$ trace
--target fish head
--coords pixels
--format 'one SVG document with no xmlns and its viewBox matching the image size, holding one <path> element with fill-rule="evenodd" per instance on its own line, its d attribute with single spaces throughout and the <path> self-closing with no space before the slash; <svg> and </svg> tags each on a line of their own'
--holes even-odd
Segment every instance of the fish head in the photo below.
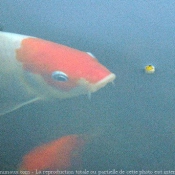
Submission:
<svg viewBox="0 0 175 175">
<path fill-rule="evenodd" d="M 37 86 L 37 91 L 44 92 L 48 96 L 52 96 L 61 98 L 65 98 L 79 95 L 91 93 L 96 91 L 103 87 L 110 82 L 113 82 L 115 78 L 115 74 L 111 73 L 106 67 L 99 63 L 97 59 L 93 57 L 90 53 L 83 52 L 69 47 L 40 39 L 36 38 L 26 38 L 21 42 L 21 46 L 16 50 L 16 54 L 17 60 L 22 63 L 25 74 L 30 74 L 30 77 L 34 77 L 31 82 L 38 82 L 33 86 Z"/>
</svg>

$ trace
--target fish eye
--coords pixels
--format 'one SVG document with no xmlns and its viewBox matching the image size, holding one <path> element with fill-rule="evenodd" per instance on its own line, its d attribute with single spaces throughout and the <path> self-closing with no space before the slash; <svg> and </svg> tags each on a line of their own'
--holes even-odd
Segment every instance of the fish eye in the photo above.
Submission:
<svg viewBox="0 0 175 175">
<path fill-rule="evenodd" d="M 56 81 L 63 82 L 67 81 L 68 80 L 68 76 L 63 72 L 59 71 L 54 71 L 52 74 L 52 79 Z"/>
</svg>

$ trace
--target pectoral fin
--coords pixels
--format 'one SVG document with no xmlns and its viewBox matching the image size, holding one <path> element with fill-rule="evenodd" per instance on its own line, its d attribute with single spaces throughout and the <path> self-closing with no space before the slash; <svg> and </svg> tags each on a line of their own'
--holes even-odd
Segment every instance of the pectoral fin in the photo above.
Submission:
<svg viewBox="0 0 175 175">
<path fill-rule="evenodd" d="M 7 103 L 8 102 L 4 103 L 3 102 L 2 100 L 0 103 L 0 116 L 2 116 L 9 113 L 14 111 L 22 107 L 23 106 L 27 105 L 36 101 L 40 100 L 40 98 L 36 97 L 38 98 L 34 98 L 30 100 L 23 102 L 19 103 L 19 102 L 17 103 L 10 101 Z"/>
</svg>

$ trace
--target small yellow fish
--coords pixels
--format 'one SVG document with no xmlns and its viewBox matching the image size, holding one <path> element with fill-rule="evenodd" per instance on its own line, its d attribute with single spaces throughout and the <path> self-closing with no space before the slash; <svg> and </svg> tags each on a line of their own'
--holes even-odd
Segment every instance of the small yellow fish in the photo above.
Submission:
<svg viewBox="0 0 175 175">
<path fill-rule="evenodd" d="M 149 74 L 151 74 L 155 72 L 155 67 L 152 65 L 149 65 L 145 66 L 145 72 Z"/>
</svg>

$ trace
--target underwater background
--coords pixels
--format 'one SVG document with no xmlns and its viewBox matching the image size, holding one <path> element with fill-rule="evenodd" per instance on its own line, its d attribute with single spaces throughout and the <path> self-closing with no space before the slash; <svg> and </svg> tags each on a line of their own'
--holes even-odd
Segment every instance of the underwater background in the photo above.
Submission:
<svg viewBox="0 0 175 175">
<path fill-rule="evenodd" d="M 3 31 L 34 36 L 69 46 L 84 51 L 92 52 L 105 67 L 117 75 L 114 85 L 110 84 L 91 95 L 91 99 L 84 95 L 69 99 L 63 100 L 56 99 L 44 102 L 37 102 L 23 107 L 0 118 L 0 170 L 13 170 L 17 168 L 23 156 L 35 147 L 66 135 L 75 134 L 86 134 L 93 135 L 93 139 L 86 146 L 83 152 L 82 165 L 82 169 L 93 170 L 122 170 L 126 171 L 133 170 L 148 170 L 152 171 L 169 170 L 175 171 L 175 54 L 175 0 L 156 0 L 152 1 L 148 0 L 76 0 L 52 0 L 48 1 L 38 0 L 12 0 L 0 0 L 0 22 L 3 27 Z M 152 74 L 146 74 L 144 70 L 145 66 L 150 64 L 155 66 L 155 72 Z"/>
</svg>

